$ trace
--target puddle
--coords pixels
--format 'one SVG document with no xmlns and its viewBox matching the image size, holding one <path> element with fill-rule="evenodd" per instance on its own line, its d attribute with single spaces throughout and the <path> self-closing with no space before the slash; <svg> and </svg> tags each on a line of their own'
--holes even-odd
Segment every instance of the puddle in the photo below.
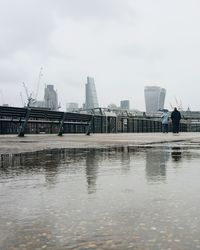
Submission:
<svg viewBox="0 0 200 250">
<path fill-rule="evenodd" d="M 200 198 L 199 194 L 200 186 L 200 167 L 199 163 L 200 151 L 198 147 L 184 147 L 177 144 L 173 146 L 164 145 L 155 147 L 124 147 L 93 149 L 63 149 L 47 150 L 29 153 L 0 155 L 0 249 L 98 249 L 200 249 Z"/>
</svg>

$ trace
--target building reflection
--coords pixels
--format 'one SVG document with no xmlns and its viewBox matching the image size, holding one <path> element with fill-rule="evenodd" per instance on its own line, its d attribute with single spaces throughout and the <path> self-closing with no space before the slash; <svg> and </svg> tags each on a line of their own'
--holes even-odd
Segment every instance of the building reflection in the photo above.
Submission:
<svg viewBox="0 0 200 250">
<path fill-rule="evenodd" d="M 0 155 L 0 179 L 9 177 L 12 178 L 25 174 L 34 175 L 34 174 L 43 175 L 48 186 L 55 186 L 59 173 L 65 173 L 65 175 L 75 175 L 84 168 L 87 185 L 88 195 L 97 191 L 97 181 L 99 169 L 100 166 L 105 167 L 109 167 L 111 171 L 115 171 L 113 167 L 115 163 L 120 165 L 121 169 L 125 174 L 129 174 L 130 169 L 136 159 L 140 160 L 142 151 L 142 157 L 145 156 L 146 163 L 145 172 L 147 181 L 152 182 L 164 181 L 166 178 L 166 169 L 167 163 L 171 153 L 171 158 L 176 162 L 180 160 L 182 156 L 181 149 L 178 147 L 173 147 L 171 150 L 167 147 L 153 148 L 151 149 L 147 148 L 143 149 L 135 147 L 114 147 L 116 148 L 92 149 L 57 149 L 34 152 L 19 154 L 8 154 Z"/>
<path fill-rule="evenodd" d="M 23 175 L 44 175 L 46 183 L 50 186 L 56 184 L 57 175 L 63 171 L 67 174 L 71 175 L 77 173 L 77 167 L 73 167 L 76 165 L 79 167 L 86 165 L 86 174 L 88 186 L 89 193 L 93 192 L 95 189 L 98 170 L 98 158 L 104 153 L 100 150 L 94 149 L 54 149 L 52 150 L 45 150 L 36 152 L 32 152 L 17 154 L 4 154 L 0 155 L 0 178 L 12 178 L 19 177 Z"/>
<path fill-rule="evenodd" d="M 164 181 L 166 178 L 166 164 L 169 159 L 170 154 L 167 148 L 162 148 L 159 150 L 151 149 L 146 151 L 146 177 L 147 181 L 152 182 Z"/>
<path fill-rule="evenodd" d="M 116 161 L 120 163 L 121 168 L 123 172 L 127 172 L 130 171 L 130 164 L 131 160 L 130 157 L 129 148 L 127 147 L 114 147 L 116 148 L 96 149 L 89 149 L 88 153 L 86 155 L 86 174 L 88 189 L 88 194 L 92 194 L 92 193 L 96 192 L 97 189 L 96 184 L 98 176 L 98 172 L 99 168 L 100 165 L 105 167 L 105 166 L 109 165 L 110 162 Z"/>
<path fill-rule="evenodd" d="M 86 175 L 88 191 L 88 194 L 91 194 L 95 192 L 96 190 L 96 182 L 98 175 L 98 156 L 100 152 L 95 149 L 90 149 L 86 156 Z"/>
<path fill-rule="evenodd" d="M 58 170 L 58 166 L 60 161 L 60 157 L 56 151 L 54 150 L 50 150 L 46 151 L 47 150 L 43 151 L 33 152 L 18 154 L 13 154 L 1 155 L 1 159 L 0 164 L 1 166 L 0 171 L 0 175 L 3 179 L 5 175 L 8 177 L 12 178 L 23 175 L 32 175 L 37 174 L 39 175 L 44 174 L 46 182 L 49 184 L 51 184 L 55 183 Z"/>
<path fill-rule="evenodd" d="M 130 157 L 131 153 L 130 155 L 130 148 L 128 147 L 124 147 L 122 148 L 121 149 L 121 154 L 119 155 L 120 157 L 122 169 L 123 172 L 125 173 L 130 171 L 131 160 Z"/>
<path fill-rule="evenodd" d="M 40 175 L 44 174 L 46 183 L 52 185 L 56 183 L 56 179 L 58 174 L 61 170 L 61 165 L 71 166 L 71 164 L 75 163 L 80 162 L 81 158 L 80 155 L 83 154 L 83 150 L 77 149 L 55 149 L 51 150 L 47 150 L 17 154 L 4 154 L 0 155 L 0 178 L 8 177 L 13 178 L 22 175 L 26 174 L 32 175 L 36 174 Z M 71 171 L 75 171 L 73 168 Z"/>
</svg>

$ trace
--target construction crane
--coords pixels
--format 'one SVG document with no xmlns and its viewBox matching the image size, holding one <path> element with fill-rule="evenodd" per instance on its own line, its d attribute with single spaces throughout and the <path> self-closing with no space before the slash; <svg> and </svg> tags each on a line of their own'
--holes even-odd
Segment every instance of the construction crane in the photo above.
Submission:
<svg viewBox="0 0 200 250">
<path fill-rule="evenodd" d="M 178 109 L 180 109 L 180 107 L 178 106 L 180 106 L 176 97 L 175 96 L 175 101 Z"/>
<path fill-rule="evenodd" d="M 183 111 L 182 101 L 180 99 L 180 110 Z"/>
<path fill-rule="evenodd" d="M 179 103 L 177 99 L 175 96 L 175 101 L 178 109 L 181 110 L 182 110 L 182 102 L 181 99 Z"/>
<path fill-rule="evenodd" d="M 182 103 L 181 99 L 179 103 L 176 97 L 174 97 L 175 101 L 176 104 L 174 105 L 173 106 L 170 102 L 170 106 L 173 110 L 176 106 L 177 108 L 178 109 L 181 111 L 183 110 Z"/>
<path fill-rule="evenodd" d="M 173 111 L 174 107 L 170 102 L 170 106 Z"/>
<path fill-rule="evenodd" d="M 22 83 L 25 90 L 26 95 L 27 99 L 27 105 L 25 105 L 22 94 L 21 92 L 20 95 L 22 103 L 23 106 L 27 106 L 28 107 L 36 102 L 38 95 L 40 85 L 42 76 L 43 76 L 43 68 L 41 67 L 40 69 L 38 78 L 37 83 L 35 95 L 33 91 L 29 94 L 28 88 L 27 87 L 24 82 Z"/>
<path fill-rule="evenodd" d="M 35 100 L 32 98 L 32 93 L 29 94 L 28 89 L 24 82 L 23 81 L 23 86 L 25 90 L 27 98 L 27 107 L 31 106 L 29 105 L 33 103 L 34 103 Z"/>
<path fill-rule="evenodd" d="M 20 92 L 21 101 L 22 103 L 22 107 L 26 106 L 25 105 L 25 103 L 23 97 L 22 92 Z"/>
</svg>

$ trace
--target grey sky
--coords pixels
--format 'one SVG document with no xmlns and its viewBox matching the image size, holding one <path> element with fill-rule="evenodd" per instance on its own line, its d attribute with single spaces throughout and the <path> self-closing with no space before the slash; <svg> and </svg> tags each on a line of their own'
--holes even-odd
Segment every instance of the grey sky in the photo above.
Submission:
<svg viewBox="0 0 200 250">
<path fill-rule="evenodd" d="M 67 102 L 77 102 L 82 105 L 85 95 L 85 82 L 88 75 L 94 77 L 100 105 L 104 107 L 111 103 L 119 104 L 121 99 L 130 99 L 132 108 L 144 110 L 144 85 L 158 85 L 167 89 L 165 106 L 170 109 L 170 103 L 175 104 L 175 97 L 180 101 L 185 109 L 189 106 L 193 110 L 200 110 L 199 94 L 200 90 L 199 84 L 200 80 L 199 64 L 200 52 L 200 17 L 199 13 L 200 5 L 200 0 L 57 0 L 0 0 L 0 105 L 4 102 L 17 106 L 21 106 L 20 91 L 25 96 L 25 92 L 22 85 L 24 81 L 30 91 L 36 91 L 37 81 L 40 67 L 43 67 L 43 75 L 40 86 L 39 97 L 43 98 L 44 84 L 55 84 L 63 110 Z"/>
</svg>

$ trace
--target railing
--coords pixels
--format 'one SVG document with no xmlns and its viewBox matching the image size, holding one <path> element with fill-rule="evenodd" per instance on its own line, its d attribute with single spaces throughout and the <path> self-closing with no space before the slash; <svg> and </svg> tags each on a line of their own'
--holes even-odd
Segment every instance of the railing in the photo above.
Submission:
<svg viewBox="0 0 200 250">
<path fill-rule="evenodd" d="M 56 111 L 52 111 L 44 109 L 32 108 L 26 108 L 8 107 L 0 106 L 0 134 L 17 134 L 22 137 L 26 133 L 56 133 L 61 136 L 64 133 L 87 133 L 85 134 L 94 133 L 132 133 L 161 132 L 162 128 L 159 115 L 151 116 L 142 116 L 120 115 L 112 116 L 101 114 L 89 114 L 73 113 Z M 186 113 L 182 115 L 183 119 L 181 119 L 180 128 L 180 132 L 200 132 L 200 113 L 196 112 L 194 115 Z M 172 132 L 172 126 L 169 122 L 169 132 Z"/>
<path fill-rule="evenodd" d="M 58 135 L 62 135 L 64 131 L 64 126 L 68 124 L 72 125 L 81 126 L 85 128 L 86 134 L 90 128 L 91 124 L 92 115 L 87 114 L 71 113 L 67 112 L 51 111 L 46 109 L 28 108 L 24 108 L 10 107 L 0 106 L 0 134 L 7 133 L 18 133 L 19 136 L 24 136 L 25 133 L 29 133 L 33 132 L 38 133 L 46 126 L 44 125 L 50 125 L 50 132 L 57 132 Z"/>
</svg>

